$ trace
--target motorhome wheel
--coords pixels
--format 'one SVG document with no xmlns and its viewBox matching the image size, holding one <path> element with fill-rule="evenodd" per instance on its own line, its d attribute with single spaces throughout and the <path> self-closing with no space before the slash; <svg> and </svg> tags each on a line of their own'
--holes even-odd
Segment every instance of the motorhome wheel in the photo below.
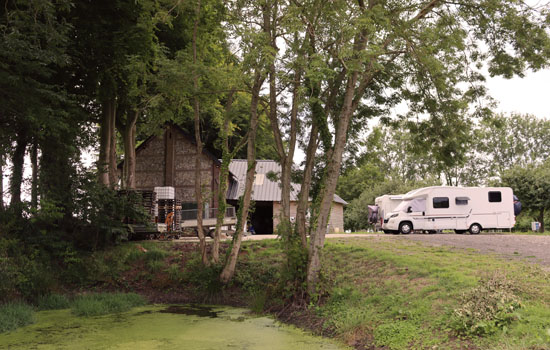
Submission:
<svg viewBox="0 0 550 350">
<path fill-rule="evenodd" d="M 403 234 L 410 234 L 412 230 L 412 224 L 408 222 L 404 222 L 399 225 L 399 232 Z"/>
<path fill-rule="evenodd" d="M 470 234 L 478 234 L 480 233 L 482 229 L 480 225 L 478 224 L 472 224 L 469 229 Z"/>
</svg>

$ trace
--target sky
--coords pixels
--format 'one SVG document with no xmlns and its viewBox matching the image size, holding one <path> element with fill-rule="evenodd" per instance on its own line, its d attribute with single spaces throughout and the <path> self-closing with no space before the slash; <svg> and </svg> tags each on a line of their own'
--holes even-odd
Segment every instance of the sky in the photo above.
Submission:
<svg viewBox="0 0 550 350">
<path fill-rule="evenodd" d="M 506 113 L 515 112 L 532 114 L 539 118 L 550 119 L 550 69 L 546 69 L 538 72 L 527 72 L 524 78 L 505 79 L 500 77 L 491 78 L 487 81 L 487 85 L 490 95 L 498 101 L 497 111 Z"/>
</svg>

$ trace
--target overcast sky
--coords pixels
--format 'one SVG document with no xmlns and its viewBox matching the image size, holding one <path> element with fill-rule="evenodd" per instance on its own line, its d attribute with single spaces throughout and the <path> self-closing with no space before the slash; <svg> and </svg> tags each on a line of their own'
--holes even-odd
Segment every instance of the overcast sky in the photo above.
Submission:
<svg viewBox="0 0 550 350">
<path fill-rule="evenodd" d="M 538 72 L 527 72 L 524 78 L 520 78 L 506 79 L 498 77 L 488 79 L 487 84 L 490 93 L 499 103 L 497 111 L 508 113 L 512 112 L 527 113 L 535 115 L 536 117 L 550 119 L 550 69 Z"/>
</svg>

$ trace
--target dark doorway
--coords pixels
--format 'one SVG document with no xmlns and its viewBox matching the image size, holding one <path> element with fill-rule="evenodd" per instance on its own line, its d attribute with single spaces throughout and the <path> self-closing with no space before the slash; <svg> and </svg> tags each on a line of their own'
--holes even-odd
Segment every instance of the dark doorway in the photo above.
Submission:
<svg viewBox="0 0 550 350">
<path fill-rule="evenodd" d="M 273 202 L 265 202 L 255 201 L 255 209 L 251 216 L 251 222 L 254 228 L 256 234 L 273 234 Z"/>
</svg>

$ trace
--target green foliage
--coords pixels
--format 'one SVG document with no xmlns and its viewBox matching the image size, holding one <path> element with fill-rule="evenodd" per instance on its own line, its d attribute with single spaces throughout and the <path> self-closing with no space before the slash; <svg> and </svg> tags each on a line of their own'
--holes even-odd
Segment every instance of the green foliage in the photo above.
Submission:
<svg viewBox="0 0 550 350">
<path fill-rule="evenodd" d="M 221 292 L 224 286 L 219 277 L 223 267 L 222 265 L 216 265 L 212 264 L 208 266 L 204 266 L 198 253 L 195 253 L 191 259 L 187 262 L 183 280 L 192 285 L 196 290 L 198 294 L 206 300 L 213 298 Z"/>
<path fill-rule="evenodd" d="M 280 238 L 281 249 L 286 253 L 286 262 L 281 266 L 281 270 L 278 282 L 278 293 L 283 299 L 288 301 L 295 300 L 302 300 L 306 292 L 306 280 L 308 257 L 308 250 L 303 248 L 300 238 L 290 221 L 281 220 L 275 231 Z"/>
<path fill-rule="evenodd" d="M 127 311 L 134 307 L 145 305 L 146 303 L 145 299 L 140 295 L 133 293 L 123 294 L 125 293 L 104 293 L 100 294 L 87 294 L 76 297 L 75 298 L 71 305 L 72 313 L 78 316 L 88 317 L 108 314 L 113 313 L 118 313 Z"/>
<path fill-rule="evenodd" d="M 502 176 L 507 171 L 515 167 L 521 167 L 526 168 L 540 164 L 550 157 L 550 121 L 530 115 L 512 113 L 509 115 L 498 114 L 488 118 L 484 119 L 479 126 L 479 133 L 475 136 L 479 139 L 475 148 L 485 160 L 490 176 Z"/>
<path fill-rule="evenodd" d="M 65 295 L 55 294 L 50 294 L 39 297 L 36 305 L 38 310 L 52 310 L 65 309 L 70 308 L 71 303 L 69 299 Z"/>
<path fill-rule="evenodd" d="M 498 273 L 490 277 L 482 279 L 479 286 L 463 294 L 460 303 L 460 307 L 456 308 L 453 312 L 451 324 L 454 330 L 460 334 L 485 336 L 492 334 L 500 330 L 507 330 L 511 323 L 519 318 L 517 311 L 523 306 L 517 294 L 517 288 L 514 283 L 504 275 Z"/>
<path fill-rule="evenodd" d="M 46 293 L 54 286 L 55 282 L 54 274 L 51 268 L 51 258 L 48 253 L 34 246 L 22 244 L 21 240 L 11 239 L 0 239 L 0 276 L 3 277 L 0 289 L 5 293 L 0 294 L 1 301 L 8 301 L 18 297 L 30 300 L 34 300 L 39 296 Z"/>
<path fill-rule="evenodd" d="M 523 210 L 530 211 L 541 223 L 543 227 L 540 231 L 544 232 L 544 219 L 545 211 L 550 210 L 550 197 L 546 194 L 550 192 L 550 162 L 548 161 L 538 166 L 533 165 L 526 167 L 515 167 L 504 172 L 500 184 L 511 187 L 522 203 Z"/>
<path fill-rule="evenodd" d="M 32 307 L 27 304 L 19 302 L 11 303 L 0 305 L 0 334 L 6 332 L 11 331 L 23 326 L 34 323 L 34 313 Z"/>
</svg>

